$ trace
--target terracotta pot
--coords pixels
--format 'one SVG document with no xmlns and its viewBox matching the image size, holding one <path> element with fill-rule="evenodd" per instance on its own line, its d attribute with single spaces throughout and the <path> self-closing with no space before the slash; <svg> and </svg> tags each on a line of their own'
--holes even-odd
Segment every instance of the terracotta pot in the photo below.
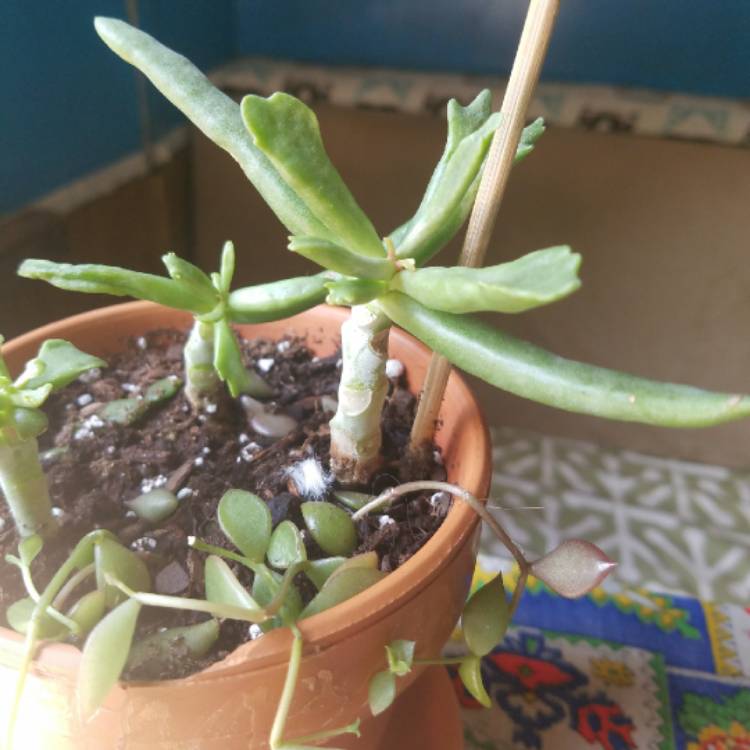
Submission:
<svg viewBox="0 0 750 750">
<path fill-rule="evenodd" d="M 74 690 L 80 652 L 72 646 L 56 644 L 41 649 L 26 684 L 15 738 L 18 750 L 107 750 L 111 748 L 177 750 L 224 750 L 264 748 L 284 678 L 291 640 L 289 630 L 278 630 L 242 646 L 224 660 L 189 678 L 155 683 L 127 683 L 112 690 L 100 712 L 87 724 L 81 725 L 74 712 Z M 301 622 L 305 643 L 300 682 L 294 700 L 287 736 L 292 737 L 346 724 L 359 716 L 366 725 L 365 738 L 346 745 L 365 750 L 377 747 L 385 722 L 368 722 L 367 687 L 369 678 L 384 666 L 384 644 L 400 637 L 417 641 L 417 655 L 437 655 L 455 625 L 470 584 L 478 538 L 478 522 L 470 508 L 457 503 L 435 535 L 410 561 L 375 586 L 331 610 Z M 120 348 L 124 339 L 161 327 L 189 327 L 189 315 L 137 301 L 75 316 L 30 332 L 6 344 L 2 350 L 12 371 L 17 372 L 45 338 L 66 338 L 85 351 L 106 357 Z M 453 373 L 441 413 L 442 426 L 437 437 L 450 479 L 482 497 L 488 490 L 491 468 L 489 436 L 478 405 L 463 379 Z M 281 322 L 238 327 L 246 337 L 279 338 L 288 333 L 307 336 L 309 346 L 322 356 L 334 351 L 346 310 L 322 306 Z M 11 630 L 0 630 L 0 727 L 5 725 L 23 640 Z M 429 359 L 428 349 L 396 328 L 390 338 L 390 354 L 405 363 L 412 389 L 420 389 Z M 410 676 L 398 681 L 403 691 L 418 674 L 416 669 Z"/>
</svg>

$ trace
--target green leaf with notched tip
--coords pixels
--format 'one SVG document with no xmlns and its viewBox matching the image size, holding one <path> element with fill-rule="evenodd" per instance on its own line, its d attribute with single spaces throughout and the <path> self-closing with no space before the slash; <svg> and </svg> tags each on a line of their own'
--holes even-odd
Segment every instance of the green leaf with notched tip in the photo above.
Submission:
<svg viewBox="0 0 750 750">
<path fill-rule="evenodd" d="M 324 552 L 330 555 L 339 555 L 346 556 L 350 555 L 357 545 L 357 536 L 355 527 L 350 515 L 345 511 L 328 502 L 320 501 L 310 501 L 301 504 L 301 511 L 306 525 L 314 539 Z"/>
<path fill-rule="evenodd" d="M 82 374 L 93 368 L 106 366 L 106 362 L 99 358 L 82 352 L 69 342 L 58 339 L 49 339 L 42 344 L 36 358 L 29 362 L 24 372 L 16 381 L 17 386 L 32 390 L 49 385 L 55 390 L 59 390 L 70 383 Z M 32 377 L 27 379 L 26 375 L 34 370 L 39 372 Z"/>
<path fill-rule="evenodd" d="M 133 599 L 127 599 L 106 615 L 91 631 L 84 645 L 78 676 L 77 689 L 77 703 L 80 716 L 84 720 L 90 718 L 117 682 L 127 661 L 141 605 Z"/>
<path fill-rule="evenodd" d="M 270 542 L 272 526 L 272 517 L 267 504 L 255 494 L 242 490 L 233 489 L 226 492 L 218 503 L 217 516 L 221 529 L 229 539 L 246 557 L 255 562 L 263 562 Z"/>
<path fill-rule="evenodd" d="M 506 631 L 510 620 L 510 609 L 505 594 L 502 575 L 498 574 L 489 582 L 484 585 L 470 597 L 464 608 L 462 616 L 462 629 L 465 641 L 472 653 L 480 657 L 486 655 L 500 642 Z"/>
<path fill-rule="evenodd" d="M 517 313 L 552 303 L 576 291 L 581 286 L 577 271 L 582 258 L 565 245 L 532 252 L 512 262 L 481 268 L 453 267 L 432 267 L 399 273 L 391 282 L 390 289 L 404 293 L 432 309 L 455 313 L 465 313 L 485 311 L 505 313 Z"/>
<path fill-rule="evenodd" d="M 302 612 L 299 619 L 303 619 L 319 613 L 347 600 L 368 588 L 384 578 L 386 574 L 376 569 L 357 567 L 342 572 L 336 576 L 332 576 Z"/>
<path fill-rule="evenodd" d="M 481 673 L 481 658 L 475 655 L 464 658 L 459 666 L 458 673 L 463 684 L 471 695 L 483 706 L 487 708 L 491 708 L 492 702 L 484 686 Z"/>
<path fill-rule="evenodd" d="M 257 147 L 271 162 L 281 177 L 315 218 L 326 227 L 327 233 L 314 235 L 335 242 L 364 255 L 376 257 L 385 257 L 385 250 L 370 221 L 358 205 L 327 155 L 322 141 L 318 122 L 314 112 L 301 101 L 287 94 L 278 92 L 267 98 L 251 95 L 246 96 L 241 103 L 242 118 Z"/>
<path fill-rule="evenodd" d="M 377 716 L 388 708 L 393 702 L 396 696 L 396 680 L 394 675 L 391 671 L 385 670 L 375 674 L 370 681 L 368 691 L 368 702 L 373 716 Z"/>
</svg>

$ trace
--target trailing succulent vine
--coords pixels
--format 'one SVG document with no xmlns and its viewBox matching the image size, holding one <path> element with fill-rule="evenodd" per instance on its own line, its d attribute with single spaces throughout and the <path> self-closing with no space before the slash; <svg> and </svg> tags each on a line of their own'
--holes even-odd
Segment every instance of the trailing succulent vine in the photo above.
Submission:
<svg viewBox="0 0 750 750">
<path fill-rule="evenodd" d="M 332 467 L 340 486 L 300 505 L 304 529 L 287 519 L 274 528 L 266 502 L 242 488 L 229 490 L 219 501 L 216 520 L 234 549 L 225 549 L 192 537 L 188 544 L 204 555 L 205 599 L 154 594 L 149 571 L 140 556 L 103 528 L 84 535 L 41 592 L 33 581 L 32 564 L 55 527 L 35 439 L 47 426 L 41 406 L 49 393 L 103 362 L 61 341 L 48 341 L 15 382 L 0 359 L 0 484 L 22 540 L 10 562 L 20 569 L 27 596 L 9 607 L 7 621 L 26 638 L 14 710 L 39 641 L 66 640 L 82 646 L 77 708 L 84 719 L 93 714 L 125 670 L 179 649 L 198 656 L 208 652 L 217 639 L 221 619 L 249 622 L 260 632 L 289 627 L 293 635 L 286 680 L 269 740 L 271 750 L 304 750 L 316 743 L 359 730 L 356 724 L 288 740 L 285 733 L 303 654 L 304 619 L 330 608 L 383 579 L 376 553 L 352 555 L 357 546 L 356 520 L 415 492 L 445 492 L 471 507 L 513 554 L 520 567 L 520 580 L 509 602 L 500 574 L 469 598 L 461 617 L 467 653 L 454 661 L 468 690 L 482 703 L 490 701 L 481 682 L 480 659 L 501 640 L 531 572 L 563 596 L 581 596 L 600 583 L 614 565 L 596 546 L 572 539 L 539 559 L 529 561 L 478 497 L 451 483 L 418 480 L 390 488 L 377 497 L 340 487 L 365 488 L 381 462 L 381 416 L 387 391 L 386 364 L 390 326 L 399 325 L 459 367 L 517 395 L 566 410 L 614 419 L 677 427 L 701 427 L 750 415 L 750 398 L 653 381 L 561 358 L 470 317 L 475 312 L 519 313 L 563 298 L 578 289 L 580 257 L 565 245 L 538 250 L 513 261 L 481 269 L 424 266 L 462 227 L 474 201 L 492 135 L 500 121 L 486 90 L 467 106 L 449 102 L 447 143 L 413 218 L 381 237 L 357 203 L 326 154 L 315 115 L 304 103 L 286 94 L 245 97 L 239 105 L 214 87 L 189 61 L 122 21 L 98 18 L 98 34 L 118 54 L 144 72 L 166 97 L 234 158 L 290 233 L 288 249 L 323 267 L 319 274 L 231 290 L 235 261 L 233 244 L 224 245 L 219 271 L 210 275 L 172 253 L 163 256 L 168 278 L 100 265 L 71 265 L 29 259 L 19 273 L 70 290 L 135 297 L 189 312 L 194 322 L 184 348 L 185 394 L 195 409 L 207 410 L 225 381 L 231 396 L 270 397 L 269 387 L 243 360 L 232 324 L 279 320 L 323 302 L 352 308 L 342 328 L 342 369 L 336 413 L 330 424 Z M 420 644 L 404 639 L 386 645 L 385 668 L 372 677 L 369 702 L 375 715 L 386 709 L 397 693 L 397 679 L 416 667 L 445 661 L 432 653 L 415 658 Z M 123 399 L 103 405 L 98 418 L 131 425 L 152 406 L 173 397 L 183 383 L 175 376 L 153 384 L 142 399 Z M 205 613 L 201 623 L 136 637 L 139 613 L 145 605 Z M 156 524 L 176 511 L 176 497 L 159 488 L 129 502 L 136 515 Z M 539 120 L 523 130 L 515 161 L 528 155 L 545 129 Z M 326 557 L 309 560 L 303 534 L 310 536 Z M 246 588 L 228 562 L 250 571 L 253 584 Z M 298 577 L 304 576 L 316 593 L 305 602 Z M 251 399 L 248 409 L 264 408 Z"/>
</svg>

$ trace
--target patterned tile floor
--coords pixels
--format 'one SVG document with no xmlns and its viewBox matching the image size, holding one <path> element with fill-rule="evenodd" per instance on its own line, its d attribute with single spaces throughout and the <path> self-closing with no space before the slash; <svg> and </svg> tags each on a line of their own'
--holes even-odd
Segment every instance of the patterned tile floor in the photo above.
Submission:
<svg viewBox="0 0 750 750">
<path fill-rule="evenodd" d="M 502 513 L 503 520 L 518 543 L 530 554 L 540 554 L 555 547 L 563 538 L 582 537 L 597 544 L 619 564 L 618 571 L 608 587 L 637 588 L 696 596 L 704 600 L 743 604 L 750 601 L 750 475 L 721 467 L 659 458 L 578 441 L 548 437 L 506 429 L 493 430 L 494 462 L 492 497 L 498 505 L 518 510 Z M 505 552 L 485 537 L 483 551 L 493 556 L 506 556 Z M 542 506 L 542 510 L 519 510 L 531 506 Z"/>
</svg>

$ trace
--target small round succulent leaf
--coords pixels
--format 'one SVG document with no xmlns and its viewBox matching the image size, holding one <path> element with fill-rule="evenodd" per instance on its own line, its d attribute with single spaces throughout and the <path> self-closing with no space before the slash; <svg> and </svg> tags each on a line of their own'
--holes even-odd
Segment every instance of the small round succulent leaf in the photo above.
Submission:
<svg viewBox="0 0 750 750">
<path fill-rule="evenodd" d="M 376 551 L 371 551 L 356 555 L 345 560 L 331 575 L 328 580 L 328 583 L 332 582 L 338 575 L 342 574 L 351 569 L 357 568 L 378 569 L 379 559 Z"/>
<path fill-rule="evenodd" d="M 226 492 L 220 500 L 217 510 L 217 516 L 221 529 L 233 544 L 247 557 L 256 562 L 263 562 L 270 542 L 272 526 L 271 513 L 266 503 L 255 494 L 242 490 L 233 489 Z"/>
<path fill-rule="evenodd" d="M 20 559 L 24 566 L 28 567 L 42 550 L 44 542 L 41 536 L 36 533 L 21 540 L 18 545 L 18 550 Z"/>
<path fill-rule="evenodd" d="M 85 720 L 91 717 L 117 682 L 127 660 L 141 605 L 133 599 L 127 599 L 106 615 L 91 631 L 84 645 L 78 674 L 77 691 L 77 703 L 80 716 Z"/>
<path fill-rule="evenodd" d="M 133 499 L 124 503 L 135 512 L 138 517 L 153 524 L 157 524 L 164 520 L 174 513 L 179 505 L 179 502 L 175 494 L 164 488 L 156 488 Z"/>
<path fill-rule="evenodd" d="M 302 503 L 301 509 L 305 523 L 314 539 L 324 552 L 333 556 L 337 555 L 346 556 L 350 555 L 356 547 L 357 541 L 356 529 L 350 515 L 345 511 L 330 503 L 322 501 L 311 501 Z"/>
<path fill-rule="evenodd" d="M 291 520 L 284 520 L 276 527 L 271 536 L 266 558 L 272 566 L 279 569 L 286 569 L 294 563 L 305 561 L 307 557 L 305 545 L 299 530 Z"/>
<path fill-rule="evenodd" d="M 390 670 L 385 670 L 375 674 L 370 681 L 368 691 L 368 699 L 371 712 L 373 716 L 377 716 L 386 710 L 393 702 L 396 696 L 396 680 L 394 675 Z"/>
<path fill-rule="evenodd" d="M 269 620 L 260 624 L 261 629 L 265 632 L 297 621 L 304 606 L 301 595 L 295 585 L 289 585 L 284 601 L 277 615 Z M 264 607 L 268 605 L 277 594 L 284 578 L 278 573 L 269 569 L 256 571 L 252 589 L 252 596 L 259 605 Z"/>
<path fill-rule="evenodd" d="M 508 627 L 510 616 L 510 610 L 505 594 L 502 577 L 499 573 L 489 582 L 484 585 L 471 596 L 465 606 L 462 615 L 462 628 L 465 641 L 472 653 L 481 657 L 490 652 L 499 643 Z"/>
<path fill-rule="evenodd" d="M 481 657 L 474 655 L 467 657 L 460 663 L 458 671 L 459 676 L 463 684 L 471 695 L 483 706 L 487 708 L 491 708 L 492 702 L 486 690 L 482 679 L 481 670 Z"/>
<path fill-rule="evenodd" d="M 576 598 L 586 595 L 599 585 L 617 565 L 597 546 L 585 540 L 571 539 L 563 542 L 555 549 L 533 563 L 531 569 L 532 574 L 544 583 L 557 594 L 567 598 Z"/>
</svg>

